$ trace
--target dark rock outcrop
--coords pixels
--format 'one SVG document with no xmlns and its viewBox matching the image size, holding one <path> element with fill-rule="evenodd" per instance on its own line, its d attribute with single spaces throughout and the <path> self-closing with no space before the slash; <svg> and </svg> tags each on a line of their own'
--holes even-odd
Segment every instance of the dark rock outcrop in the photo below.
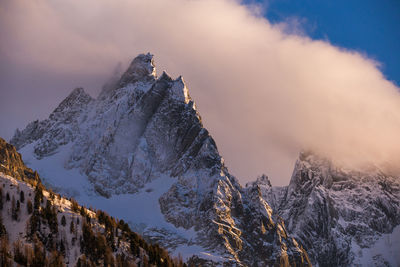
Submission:
<svg viewBox="0 0 400 267">
<path fill-rule="evenodd" d="M 18 179 L 25 181 L 31 180 L 32 181 L 39 182 L 40 180 L 37 172 L 25 166 L 20 154 L 13 145 L 7 143 L 4 139 L 0 138 L 0 172 Z"/>
</svg>

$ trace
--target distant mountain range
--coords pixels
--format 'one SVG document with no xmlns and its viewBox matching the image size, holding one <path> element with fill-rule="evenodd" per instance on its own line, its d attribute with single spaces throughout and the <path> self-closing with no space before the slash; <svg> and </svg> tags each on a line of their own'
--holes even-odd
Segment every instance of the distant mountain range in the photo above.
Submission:
<svg viewBox="0 0 400 267">
<path fill-rule="evenodd" d="M 308 266 L 312 264 L 322 266 L 383 265 L 398 266 L 400 259 L 396 252 L 400 250 L 400 205 L 400 177 L 392 177 L 376 170 L 355 173 L 335 167 L 331 162 L 310 153 L 302 153 L 296 164 L 290 184 L 286 187 L 272 187 L 267 177 L 263 176 L 244 187 L 228 171 L 213 139 L 203 125 L 199 114 L 182 77 L 173 80 L 166 72 L 157 78 L 152 54 L 142 54 L 135 58 L 122 76 L 107 83 L 97 98 L 93 98 L 81 88 L 74 89 L 44 121 L 34 121 L 21 131 L 17 130 L 10 142 L 21 152 L 27 165 L 40 173 L 44 184 L 55 191 L 77 199 L 81 203 L 103 210 L 125 221 L 148 241 L 158 243 L 175 255 L 180 254 L 188 263 L 205 266 Z"/>
<path fill-rule="evenodd" d="M 400 195 L 400 177 L 392 177 L 375 168 L 363 171 L 348 170 L 336 166 L 329 160 L 310 153 L 303 152 L 298 159 L 289 185 L 285 187 L 272 187 L 261 178 L 247 186 L 259 186 L 263 198 L 267 201 L 275 212 L 284 219 L 288 230 L 305 248 L 313 262 L 321 266 L 399 266 L 400 262 Z"/>
</svg>

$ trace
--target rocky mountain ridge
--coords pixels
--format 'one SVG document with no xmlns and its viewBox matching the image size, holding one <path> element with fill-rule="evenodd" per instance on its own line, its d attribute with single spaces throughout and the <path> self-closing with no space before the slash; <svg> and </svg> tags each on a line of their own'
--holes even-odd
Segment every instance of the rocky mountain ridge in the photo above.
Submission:
<svg viewBox="0 0 400 267">
<path fill-rule="evenodd" d="M 28 160 L 28 166 L 41 168 L 47 183 L 57 186 L 53 179 L 63 182 L 72 176 L 62 176 L 73 172 L 75 177 L 81 177 L 77 184 L 69 183 L 72 189 L 64 193 L 81 192 L 77 196 L 94 205 L 101 203 L 106 206 L 115 199 L 142 196 L 138 201 L 145 198 L 153 200 L 141 205 L 154 209 L 154 214 L 160 213 L 159 222 L 150 227 L 151 219 L 145 218 L 134 225 L 151 240 L 156 240 L 173 251 L 179 252 L 184 249 L 192 249 L 186 254 L 194 255 L 190 260 L 214 265 L 262 266 L 283 265 L 309 265 L 307 253 L 286 230 L 283 221 L 274 215 L 270 206 L 257 189 L 244 189 L 228 171 L 213 139 L 202 124 L 201 118 L 182 78 L 173 79 L 165 73 L 157 78 L 152 54 L 142 54 L 135 58 L 120 79 L 105 86 L 97 99 L 93 99 L 81 89 L 75 89 L 46 120 L 33 122 L 21 131 L 17 131 L 11 141 Z M 59 169 L 49 174 L 48 165 L 59 165 Z M 134 211 L 126 210 L 123 216 L 135 220 L 139 218 L 128 215 Z M 82 192 L 86 180 L 90 182 Z M 115 209 L 109 205 L 110 213 Z M 158 183 L 158 187 L 151 186 Z"/>
<path fill-rule="evenodd" d="M 259 179 L 250 185 L 260 188 L 262 197 L 270 204 L 272 208 L 286 223 L 287 228 L 305 247 L 314 265 L 325 266 L 398 266 L 400 259 L 398 255 L 400 248 L 400 178 L 389 175 L 376 168 L 371 168 L 365 171 L 352 171 L 337 166 L 329 160 L 308 152 L 303 152 L 296 163 L 292 177 L 289 185 L 285 187 L 271 187 L 270 183 L 264 181 L 268 178 Z"/>
</svg>

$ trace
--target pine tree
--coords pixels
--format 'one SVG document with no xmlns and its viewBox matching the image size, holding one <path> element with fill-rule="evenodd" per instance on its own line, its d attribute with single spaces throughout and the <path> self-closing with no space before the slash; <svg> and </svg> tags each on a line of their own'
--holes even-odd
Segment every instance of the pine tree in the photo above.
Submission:
<svg viewBox="0 0 400 267">
<path fill-rule="evenodd" d="M 64 215 L 63 215 L 61 219 L 61 225 L 64 226 L 66 225 L 66 219 Z"/>
<path fill-rule="evenodd" d="M 34 205 L 34 209 L 39 210 L 40 206 L 41 202 L 42 204 L 43 198 L 43 193 L 42 188 L 40 184 L 38 184 L 35 189 Z"/>
<path fill-rule="evenodd" d="M 4 209 L 3 208 L 3 195 L 2 188 L 0 188 L 0 210 Z"/>
<path fill-rule="evenodd" d="M 54 250 L 51 253 L 48 266 L 51 267 L 61 267 L 65 266 L 64 261 L 64 257 L 58 251 Z"/>
<path fill-rule="evenodd" d="M 39 212 L 36 210 L 34 210 L 32 215 L 29 220 L 29 224 L 28 235 L 32 237 L 35 233 L 36 231 L 40 229 L 40 223 Z"/>
<path fill-rule="evenodd" d="M 28 199 L 27 204 L 27 208 L 28 214 L 32 214 L 33 208 L 32 202 Z"/>
<path fill-rule="evenodd" d="M 27 259 L 27 266 L 32 266 L 32 260 L 34 256 L 34 254 L 32 246 L 28 245 L 25 245 L 24 249 L 25 253 L 24 254 L 26 255 Z"/>
<path fill-rule="evenodd" d="M 18 219 L 18 215 L 17 211 L 16 204 L 14 196 L 12 197 L 11 206 L 12 218 L 13 220 L 17 220 Z"/>
<path fill-rule="evenodd" d="M 73 233 L 75 230 L 75 228 L 73 220 L 71 220 L 70 225 L 70 233 Z"/>
<path fill-rule="evenodd" d="M 62 255 L 65 255 L 65 249 L 64 240 L 61 240 L 60 243 L 60 251 Z"/>
<path fill-rule="evenodd" d="M 20 202 L 23 203 L 24 203 L 25 198 L 24 193 L 24 191 L 20 191 Z"/>
<path fill-rule="evenodd" d="M 4 237 L 5 235 L 6 237 L 7 232 L 5 226 L 4 226 L 1 214 L 0 212 L 0 238 Z"/>
<path fill-rule="evenodd" d="M 71 210 L 74 212 L 78 212 L 79 210 L 79 206 L 75 199 L 71 199 Z"/>
<path fill-rule="evenodd" d="M 81 216 L 85 216 L 86 214 L 85 208 L 82 206 L 81 205 L 80 212 Z"/>
<path fill-rule="evenodd" d="M 115 259 L 113 255 L 112 251 L 110 247 L 107 247 L 105 251 L 104 258 L 104 266 L 115 266 Z"/>
<path fill-rule="evenodd" d="M 33 255 L 31 267 L 40 267 L 45 266 L 46 262 L 46 254 L 43 245 L 39 239 L 38 239 L 35 234 L 34 241 L 34 255 Z"/>
<path fill-rule="evenodd" d="M 49 226 L 53 234 L 58 232 L 58 226 L 57 213 L 56 208 L 52 205 L 50 200 L 47 200 L 45 209 L 43 209 L 42 216 L 46 219 Z"/>
<path fill-rule="evenodd" d="M 10 267 L 12 266 L 10 249 L 9 246 L 9 242 L 6 236 L 3 236 L 0 240 L 0 266 L 5 267 Z"/>
<path fill-rule="evenodd" d="M 23 244 L 19 239 L 15 242 L 14 243 L 14 261 L 19 264 L 23 266 L 27 266 L 27 260 L 28 262 L 27 255 L 24 254 L 23 248 Z"/>
</svg>

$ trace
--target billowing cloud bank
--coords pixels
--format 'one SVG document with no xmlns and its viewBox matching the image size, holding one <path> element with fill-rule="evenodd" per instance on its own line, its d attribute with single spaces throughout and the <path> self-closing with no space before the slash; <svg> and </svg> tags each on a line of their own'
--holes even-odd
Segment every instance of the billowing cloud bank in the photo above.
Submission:
<svg viewBox="0 0 400 267">
<path fill-rule="evenodd" d="M 147 1 L 121 0 L 117 1 L 101 0 L 37 0 L 33 1 L 15 0 L 4 0 L 0 5 L 0 56 L 15 65 L 44 70 L 49 73 L 80 77 L 84 76 L 107 75 L 120 60 L 125 64 L 136 54 L 149 51 L 155 54 L 158 72 L 166 68 L 172 76 L 183 75 L 203 117 L 205 123 L 215 138 L 230 170 L 242 181 L 254 179 L 256 175 L 264 172 L 271 175 L 274 184 L 286 184 L 290 176 L 294 161 L 300 149 L 311 149 L 342 162 L 357 166 L 373 161 L 380 166 L 400 165 L 400 96 L 397 88 L 383 76 L 375 62 L 355 52 L 342 50 L 323 41 L 313 41 L 304 36 L 285 34 L 287 25 L 273 26 L 265 19 L 257 15 L 256 8 L 244 6 L 234 0 L 155 0 Z M 26 90 L 33 90 L 41 85 L 27 85 Z"/>
</svg>

